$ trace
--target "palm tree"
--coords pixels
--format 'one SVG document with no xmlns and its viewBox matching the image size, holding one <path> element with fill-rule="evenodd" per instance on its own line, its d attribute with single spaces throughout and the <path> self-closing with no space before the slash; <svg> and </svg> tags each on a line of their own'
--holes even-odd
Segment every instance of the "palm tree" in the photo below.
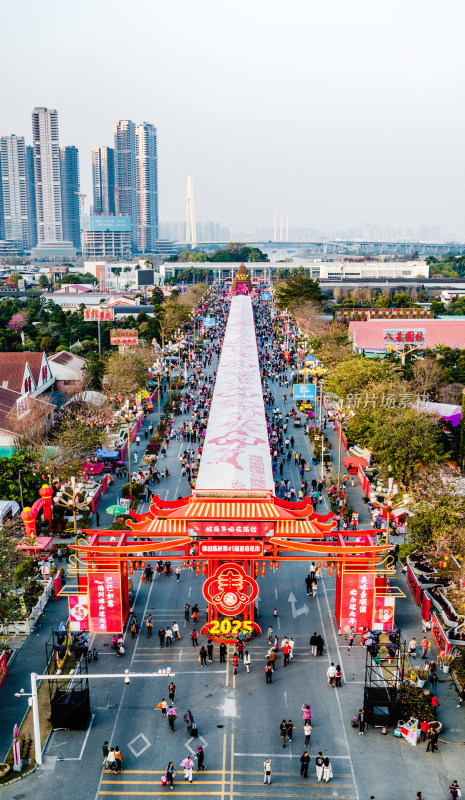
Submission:
<svg viewBox="0 0 465 800">
<path fill-rule="evenodd" d="M 120 267 L 116 267 L 112 269 L 113 274 L 117 277 L 117 287 L 119 290 L 119 277 L 121 274 L 122 270 Z"/>
</svg>

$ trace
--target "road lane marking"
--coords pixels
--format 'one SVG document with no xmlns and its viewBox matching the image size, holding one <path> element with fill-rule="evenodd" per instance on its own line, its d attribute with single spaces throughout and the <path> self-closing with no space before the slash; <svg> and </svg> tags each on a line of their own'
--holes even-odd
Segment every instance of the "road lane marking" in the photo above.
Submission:
<svg viewBox="0 0 465 800">
<path fill-rule="evenodd" d="M 231 745 L 230 756 L 231 760 L 230 769 L 231 778 L 230 779 L 230 800 L 233 800 L 234 796 L 234 739 L 235 737 L 233 732 L 231 735 Z"/>
<path fill-rule="evenodd" d="M 128 747 L 131 751 L 135 758 L 139 758 L 151 745 L 151 744 L 145 735 L 142 732 L 127 744 Z M 140 739 L 142 739 L 144 745 L 141 749 L 137 751 L 132 745 Z"/>
</svg>

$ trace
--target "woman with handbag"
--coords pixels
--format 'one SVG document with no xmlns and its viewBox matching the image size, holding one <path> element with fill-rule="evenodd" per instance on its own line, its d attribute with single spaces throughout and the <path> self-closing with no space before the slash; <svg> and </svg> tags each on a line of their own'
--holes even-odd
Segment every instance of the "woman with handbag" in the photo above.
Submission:
<svg viewBox="0 0 465 800">
<path fill-rule="evenodd" d="M 166 781 L 167 783 L 170 787 L 170 789 L 173 789 L 173 782 L 175 775 L 175 770 L 173 762 L 170 761 L 167 768 L 165 775 Z"/>
</svg>

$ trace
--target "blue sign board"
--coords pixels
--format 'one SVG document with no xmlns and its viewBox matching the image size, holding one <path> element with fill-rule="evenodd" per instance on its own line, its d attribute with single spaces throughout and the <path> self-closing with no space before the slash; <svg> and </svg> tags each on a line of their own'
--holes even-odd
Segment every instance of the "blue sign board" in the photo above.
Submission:
<svg viewBox="0 0 465 800">
<path fill-rule="evenodd" d="M 215 327 L 216 322 L 216 318 L 212 317 L 203 317 L 203 327 L 206 328 L 210 328 Z"/>
<path fill-rule="evenodd" d="M 262 292 L 262 299 L 266 301 L 270 301 L 271 299 L 271 294 L 268 292 Z"/>
<path fill-rule="evenodd" d="M 293 384 L 292 391 L 293 389 L 293 398 L 297 400 L 305 400 L 307 399 L 313 401 L 315 400 L 315 384 Z"/>
</svg>

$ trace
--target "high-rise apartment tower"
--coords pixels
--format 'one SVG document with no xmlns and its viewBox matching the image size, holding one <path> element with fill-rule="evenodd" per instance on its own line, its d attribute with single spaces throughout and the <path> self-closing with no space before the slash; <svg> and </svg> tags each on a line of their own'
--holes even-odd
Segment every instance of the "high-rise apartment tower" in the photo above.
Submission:
<svg viewBox="0 0 465 800">
<path fill-rule="evenodd" d="M 60 172 L 60 155 L 58 125 L 58 115 L 56 110 L 43 107 L 35 107 L 32 113 L 32 131 L 33 139 L 38 239 L 39 244 L 63 241 L 61 187 Z"/>
<path fill-rule="evenodd" d="M 114 149 L 109 147 L 92 148 L 92 170 L 93 192 L 93 214 L 100 216 L 112 216 L 116 214 L 115 193 L 115 156 Z"/>
<path fill-rule="evenodd" d="M 30 245 L 30 235 L 28 209 L 26 150 L 24 137 L 13 135 L 0 137 L 0 156 L 1 178 L 3 193 L 4 239 L 16 242 L 20 248 L 25 249 Z"/>
<path fill-rule="evenodd" d="M 79 210 L 79 156 L 78 149 L 74 146 L 67 146 L 60 149 L 61 185 L 63 237 L 66 241 L 70 241 L 77 250 L 81 249 L 80 215 Z"/>
<path fill-rule="evenodd" d="M 114 143 L 116 212 L 120 215 L 131 216 L 132 246 L 135 252 L 138 248 L 137 220 L 136 177 L 136 163 L 135 124 L 129 120 L 121 120 L 114 123 Z"/>
<path fill-rule="evenodd" d="M 157 136 L 157 131 L 154 125 L 145 122 L 136 127 L 136 183 L 137 217 L 138 249 L 140 253 L 150 252 L 155 248 L 155 244 L 159 237 L 158 192 Z"/>
</svg>

